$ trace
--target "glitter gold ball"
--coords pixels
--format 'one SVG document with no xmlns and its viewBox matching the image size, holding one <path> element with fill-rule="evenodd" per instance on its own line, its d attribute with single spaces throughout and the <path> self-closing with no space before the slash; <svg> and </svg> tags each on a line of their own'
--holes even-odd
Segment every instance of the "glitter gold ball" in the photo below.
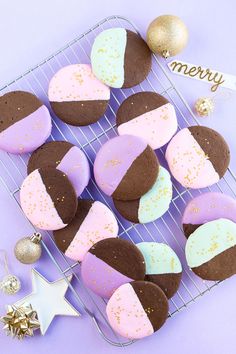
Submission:
<svg viewBox="0 0 236 354">
<path fill-rule="evenodd" d="M 176 16 L 170 15 L 164 15 L 158 17 L 152 21 L 148 28 L 147 33 L 147 43 L 149 47 L 153 52 L 158 54 L 166 58 L 174 56 L 183 50 L 187 43 L 188 39 L 188 30 L 186 26 L 180 18 Z"/>
<path fill-rule="evenodd" d="M 33 236 L 23 238 L 21 239 L 17 242 L 14 250 L 16 258 L 22 263 L 25 264 L 30 264 L 34 263 L 41 257 L 42 249 L 40 242 L 41 240 L 41 235 L 37 233 L 36 233 L 32 235 Z"/>
<path fill-rule="evenodd" d="M 214 108 L 214 103 L 212 99 L 208 97 L 202 97 L 197 100 L 195 104 L 195 109 L 198 115 L 201 116 L 208 116 L 213 112 Z"/>
</svg>

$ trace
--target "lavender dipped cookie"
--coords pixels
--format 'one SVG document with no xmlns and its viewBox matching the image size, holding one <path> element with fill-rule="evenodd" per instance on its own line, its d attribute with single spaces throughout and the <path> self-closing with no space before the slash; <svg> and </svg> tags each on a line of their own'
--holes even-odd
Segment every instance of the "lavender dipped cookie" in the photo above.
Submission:
<svg viewBox="0 0 236 354">
<path fill-rule="evenodd" d="M 58 248 L 68 257 L 76 261 L 82 261 L 88 250 L 96 243 L 101 240 L 109 238 L 117 237 L 118 233 L 118 223 L 112 211 L 105 205 L 99 201 L 87 200 L 83 200 L 79 199 L 77 210 L 75 216 L 68 226 L 60 230 L 54 231 L 53 234 Z"/>
<path fill-rule="evenodd" d="M 56 168 L 65 173 L 71 182 L 75 190 L 77 196 L 80 196 L 89 183 L 90 175 L 90 170 L 88 161 L 84 153 L 76 146 L 68 142 L 64 141 L 53 141 L 44 144 L 35 151 L 33 153 L 30 158 L 28 164 L 27 169 L 28 175 L 36 169 L 44 167 L 52 167 Z"/>
<path fill-rule="evenodd" d="M 55 74 L 49 83 L 48 96 L 51 106 L 55 114 L 64 122 L 76 126 L 85 126 L 97 122 L 99 118 L 103 116 L 108 106 L 110 95 L 110 89 L 96 78 L 92 72 L 90 64 L 74 64 L 63 67 Z"/>
<path fill-rule="evenodd" d="M 143 280 L 145 275 L 145 263 L 142 254 L 136 246 L 129 241 L 119 238 L 109 238 L 98 242 L 92 246 L 86 255 L 85 255 L 81 265 L 81 276 L 85 285 L 95 293 L 100 296 L 105 298 L 109 298 L 119 286 L 134 280 Z"/>
<path fill-rule="evenodd" d="M 66 175 L 57 169 L 50 167 L 46 168 L 42 168 L 35 170 L 26 177 L 22 184 L 20 191 L 20 204 L 26 216 L 34 226 L 44 230 L 57 230 L 66 227 L 73 218 L 76 212 L 77 206 L 77 198 L 73 187 Z"/>
<path fill-rule="evenodd" d="M 159 169 L 159 162 L 154 152 L 148 144 L 143 140 L 141 138 L 130 135 L 122 135 L 108 140 L 100 149 L 97 154 L 94 164 L 94 175 L 97 184 L 105 194 L 119 200 L 133 200 L 139 198 L 151 189 L 157 178 Z"/>
<path fill-rule="evenodd" d="M 14 91 L 7 93 L 0 97 L 0 149 L 15 154 L 20 154 L 32 152 L 45 142 L 51 133 L 51 117 L 47 108 L 36 96 L 31 93 L 23 91 Z"/>
<path fill-rule="evenodd" d="M 174 106 L 164 97 L 154 92 L 139 92 L 130 96 L 122 103 L 117 112 L 116 119 L 117 127 L 119 135 L 129 134 L 141 137 L 147 141 L 148 143 L 154 150 L 160 148 L 168 142 L 176 132 L 177 128 L 177 120 Z"/>
</svg>

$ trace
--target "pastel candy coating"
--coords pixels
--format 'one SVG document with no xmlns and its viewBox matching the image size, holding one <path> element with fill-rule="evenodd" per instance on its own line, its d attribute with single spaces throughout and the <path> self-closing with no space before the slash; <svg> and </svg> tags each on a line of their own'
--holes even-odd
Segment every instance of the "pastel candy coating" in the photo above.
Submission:
<svg viewBox="0 0 236 354">
<path fill-rule="evenodd" d="M 151 275 L 159 274 L 182 273 L 182 266 L 180 261 L 178 257 L 171 247 L 163 243 L 151 242 L 141 242 L 136 245 L 142 253 L 144 257 L 146 266 L 146 274 Z"/>
<path fill-rule="evenodd" d="M 96 78 L 91 70 L 91 66 L 87 64 L 72 64 L 74 65 L 69 65 L 62 68 L 54 75 L 50 82 L 48 92 L 49 101 L 58 102 L 82 101 L 97 100 L 109 100 L 110 96 L 110 89 Z"/>
<path fill-rule="evenodd" d="M 112 87 L 119 88 L 123 86 L 124 80 L 124 59 L 127 40 L 127 33 L 125 29 L 121 28 L 113 28 L 104 31 L 99 34 L 96 38 L 92 47 L 91 56 L 92 69 L 96 77 L 106 84 Z"/>
<path fill-rule="evenodd" d="M 153 327 L 138 297 L 131 284 L 124 284 L 117 289 L 110 299 L 107 304 L 106 311 L 109 321 L 113 329 L 122 336 L 128 338 L 133 339 L 137 339 L 145 337 L 151 335 L 154 331 Z"/>
<path fill-rule="evenodd" d="M 203 224 L 215 220 L 222 218 L 228 219 L 236 223 L 236 200 L 229 196 L 222 193 L 216 192 L 209 192 L 200 195 L 194 198 L 190 201 L 185 209 L 182 220 L 182 224 L 190 224 L 194 225 Z"/>
<path fill-rule="evenodd" d="M 186 128 L 181 130 L 173 137 L 168 146 L 166 152 L 166 158 L 170 169 L 173 175 L 177 180 L 180 183 L 187 188 L 203 188 L 211 185 L 219 181 L 219 174 L 215 170 L 210 160 L 196 140 L 194 138 L 188 128 Z"/>
<path fill-rule="evenodd" d="M 161 147 L 167 143 L 175 133 L 177 129 L 177 120 L 174 108 L 172 104 L 168 103 L 167 104 L 138 116 L 118 126 L 118 131 L 119 135 L 130 134 L 141 137 L 146 140 L 153 149 L 157 149 Z"/>
<path fill-rule="evenodd" d="M 195 230 L 189 237 L 186 244 L 185 251 L 188 266 L 192 268 L 200 266 L 205 263 L 209 261 L 216 256 L 230 248 L 236 245 L 236 224 L 230 220 L 222 218 L 208 222 L 202 225 Z"/>
<path fill-rule="evenodd" d="M 156 181 L 152 188 L 145 194 L 140 198 L 138 212 L 138 218 L 141 223 L 147 223 L 155 220 L 162 216 L 168 209 L 172 198 L 172 184 L 169 173 L 164 167 L 160 166 L 158 176 Z"/>
<path fill-rule="evenodd" d="M 104 144 L 101 148 L 97 154 L 94 164 L 94 174 L 96 182 L 103 192 L 109 196 L 111 196 L 118 186 L 128 170 L 134 161 L 147 147 L 147 143 L 143 140 L 137 137 L 129 135 L 123 135 L 111 139 Z"/>
<path fill-rule="evenodd" d="M 0 133 L 0 148 L 5 151 L 15 154 L 21 154 L 30 152 L 34 150 L 44 143 L 50 135 L 52 126 L 51 123 L 51 117 L 48 110 L 46 106 L 43 105 L 37 109 L 33 112 L 27 116 L 16 122 Z"/>
</svg>

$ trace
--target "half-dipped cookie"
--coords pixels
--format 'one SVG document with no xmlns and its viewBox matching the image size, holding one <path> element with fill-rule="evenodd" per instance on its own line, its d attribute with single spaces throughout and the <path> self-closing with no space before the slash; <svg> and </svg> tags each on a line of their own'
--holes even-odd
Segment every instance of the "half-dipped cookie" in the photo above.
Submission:
<svg viewBox="0 0 236 354">
<path fill-rule="evenodd" d="M 159 169 L 159 162 L 154 152 L 144 139 L 130 135 L 122 135 L 108 140 L 101 148 L 98 152 L 94 164 L 94 174 L 96 182 L 102 191 L 106 194 L 118 200 L 133 200 L 139 198 L 151 189 L 157 178 Z"/>
<path fill-rule="evenodd" d="M 154 150 L 159 148 L 169 142 L 169 141 L 176 132 L 177 128 L 177 120 L 174 106 L 164 97 L 154 92 L 140 92 L 134 94 L 129 97 L 122 103 L 117 112 L 116 119 L 117 126 L 119 135 L 130 134 L 138 136 L 146 140 L 148 143 Z"/>
<path fill-rule="evenodd" d="M 44 167 L 53 167 L 58 169 L 65 173 L 71 182 L 78 197 L 88 185 L 90 177 L 90 170 L 88 161 L 84 153 L 76 146 L 68 142 L 64 141 L 53 141 L 44 144 L 35 151 L 33 153 L 30 158 L 28 163 L 27 170 L 28 174 L 29 174 L 36 169 Z"/>
<path fill-rule="evenodd" d="M 188 237 L 185 249 L 186 258 L 188 266 L 192 269 L 195 274 L 206 280 L 223 280 L 235 274 L 236 274 L 236 223 L 230 220 L 223 218 L 211 221 L 210 221 L 200 226 Z"/>
<path fill-rule="evenodd" d="M 182 273 L 182 266 L 180 261 L 178 257 L 171 247 L 163 243 L 151 242 L 142 242 L 136 245 L 142 253 L 144 257 L 146 266 L 146 273 L 145 280 L 150 281 L 154 283 L 160 287 L 164 292 L 166 294 L 167 298 L 171 298 L 177 291 L 179 287 L 181 279 Z"/>
<path fill-rule="evenodd" d="M 118 223 L 112 211 L 105 205 L 99 201 L 87 200 L 83 200 L 79 199 L 76 214 L 75 216 L 68 226 L 60 230 L 54 231 L 53 236 L 54 234 L 55 241 L 59 249 L 68 257 L 76 261 L 82 261 L 87 252 L 94 244 L 103 239 L 117 237 L 118 233 Z"/>
<path fill-rule="evenodd" d="M 97 78 L 110 87 L 121 88 L 128 88 L 137 85 L 145 79 L 151 68 L 151 52 L 145 41 L 137 34 L 129 30 L 122 28 L 112 28 L 103 31 L 96 37 L 92 47 L 91 58 L 92 69 Z"/>
<path fill-rule="evenodd" d="M 185 187 L 194 189 L 207 187 L 216 183 L 223 177 L 228 167 L 230 159 L 230 153 L 228 145 L 222 136 L 217 132 L 212 129 L 202 126 L 190 126 L 192 127 L 182 129 L 173 137 L 168 146 L 166 152 L 166 158 L 171 172 L 178 182 Z"/>
<path fill-rule="evenodd" d="M 22 184 L 20 191 L 20 201 L 23 211 L 32 224 L 37 227 L 44 230 L 57 230 L 66 227 L 73 218 L 76 212 L 77 206 L 77 198 L 73 187 L 67 176 L 62 172 L 57 169 L 49 167 L 50 168 L 42 168 L 35 170 L 26 177 Z"/>
<path fill-rule="evenodd" d="M 117 333 L 124 337 L 131 339 L 139 339 L 150 335 L 162 327 L 166 320 L 168 315 L 168 301 L 163 291 L 154 283 L 143 281 L 135 281 L 128 284 L 124 284 L 118 288 L 107 303 L 106 311 L 110 325 Z"/>
<path fill-rule="evenodd" d="M 114 204 L 116 208 L 123 217 L 128 220 L 135 223 L 143 223 L 143 224 L 151 222 L 163 216 L 168 209 L 172 198 L 172 184 L 169 173 L 164 167 L 160 166 L 159 169 L 159 173 L 155 183 L 150 190 L 138 199 L 129 201 L 126 201 L 113 199 Z"/>
<path fill-rule="evenodd" d="M 233 198 L 225 194 L 217 192 L 209 192 L 200 195 L 192 199 L 187 205 L 184 211 L 182 220 L 183 230 L 186 237 L 189 237 L 198 227 L 207 222 L 223 218 L 230 220 L 236 223 L 236 200 Z"/>
<path fill-rule="evenodd" d="M 51 133 L 51 129 L 52 127 L 50 114 L 47 108 L 36 96 L 31 93 L 23 91 L 13 91 L 8 93 L 7 93 L 0 97 L 0 149 L 15 154 L 21 154 L 30 152 L 36 149 L 45 142 Z"/>
<path fill-rule="evenodd" d="M 145 276 L 145 263 L 142 254 L 134 244 L 126 240 L 119 238 L 110 238 L 100 241 L 91 247 L 87 254 L 84 257 L 81 266 L 81 276 L 85 285 L 95 293 L 100 296 L 108 299 L 120 285 L 136 280 L 143 280 Z"/>
<path fill-rule="evenodd" d="M 74 64 L 63 67 L 55 74 L 49 83 L 48 96 L 51 106 L 55 114 L 64 122 L 76 126 L 85 126 L 96 122 L 99 118 L 103 116 L 107 108 L 110 97 L 110 89 L 96 78 L 92 72 L 90 64 Z"/>
</svg>

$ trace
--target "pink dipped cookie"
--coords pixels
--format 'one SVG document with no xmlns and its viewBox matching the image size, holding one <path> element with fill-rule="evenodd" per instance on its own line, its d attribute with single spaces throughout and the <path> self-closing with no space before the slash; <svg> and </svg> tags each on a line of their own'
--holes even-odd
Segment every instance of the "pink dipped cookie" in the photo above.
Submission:
<svg viewBox="0 0 236 354">
<path fill-rule="evenodd" d="M 76 126 L 82 126 L 91 124 L 96 122 L 100 117 L 104 115 L 108 105 L 110 97 L 110 89 L 96 78 L 92 72 L 90 64 L 74 64 L 63 67 L 55 74 L 49 83 L 48 96 L 51 106 L 55 114 L 64 122 Z"/>
<path fill-rule="evenodd" d="M 122 103 L 117 112 L 116 121 L 119 135 L 129 134 L 138 136 L 146 140 L 148 143 L 154 150 L 160 148 L 168 142 L 176 132 L 177 128 L 177 120 L 175 110 L 172 104 L 168 102 L 168 100 L 162 96 L 154 92 L 141 92 L 133 94 Z"/>
<path fill-rule="evenodd" d="M 54 234 L 55 241 L 59 249 L 68 257 L 76 261 L 82 261 L 88 250 L 97 242 L 104 239 L 117 237 L 118 233 L 118 223 L 112 211 L 105 205 L 99 201 L 85 200 L 78 200 L 78 207 L 75 216 L 72 221 L 68 226 L 61 230 L 54 231 L 53 236 Z"/>
<path fill-rule="evenodd" d="M 222 136 L 217 132 L 212 129 L 202 126 L 192 126 L 181 130 L 173 137 L 168 146 L 166 152 L 166 158 L 171 172 L 178 182 L 187 188 L 191 188 L 195 189 L 208 187 L 218 182 L 224 175 L 228 167 L 230 159 L 230 153 L 228 145 Z"/>
<path fill-rule="evenodd" d="M 20 154 L 32 152 L 45 142 L 50 135 L 52 126 L 50 113 L 47 108 L 36 96 L 31 93 L 23 91 L 12 91 L 0 97 L 0 149 L 15 154 Z"/>
<path fill-rule="evenodd" d="M 163 291 L 154 283 L 143 281 L 136 281 L 120 286 L 114 293 L 107 304 L 106 311 L 110 325 L 117 333 L 124 337 L 131 339 L 139 339 L 150 335 L 162 327 L 166 320 L 168 315 L 168 301 Z"/>
</svg>

